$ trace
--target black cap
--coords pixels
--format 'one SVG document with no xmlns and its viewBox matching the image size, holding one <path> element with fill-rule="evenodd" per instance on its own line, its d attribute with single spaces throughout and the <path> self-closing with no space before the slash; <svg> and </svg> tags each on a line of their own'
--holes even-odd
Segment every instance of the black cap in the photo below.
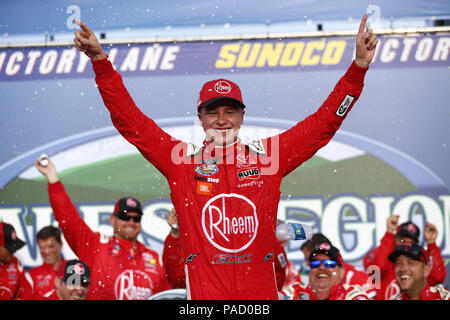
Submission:
<svg viewBox="0 0 450 320">
<path fill-rule="evenodd" d="M 339 250 L 335 247 L 328 243 L 324 243 L 317 245 L 310 255 L 309 258 L 310 262 L 316 255 L 321 253 L 326 255 L 333 260 L 337 261 L 339 266 L 342 266 L 342 261 Z"/>
<path fill-rule="evenodd" d="M 143 213 L 140 202 L 136 199 L 132 197 L 125 197 L 120 199 L 116 202 L 113 214 L 121 214 L 129 212 L 135 212 L 141 215 L 143 215 Z"/>
<path fill-rule="evenodd" d="M 13 253 L 20 249 L 21 248 L 26 244 L 25 242 L 18 238 L 16 232 L 14 228 L 11 224 L 0 222 L 0 245 L 3 245 L 9 252 Z"/>
<path fill-rule="evenodd" d="M 87 264 L 80 260 L 74 259 L 75 260 L 70 260 L 65 263 L 61 265 L 58 271 L 58 276 L 67 284 L 78 284 L 85 285 L 90 283 L 90 269 Z"/>
<path fill-rule="evenodd" d="M 413 222 L 409 221 L 398 226 L 396 232 L 396 236 L 399 236 L 408 237 L 412 239 L 417 243 L 419 242 L 419 238 L 420 232 L 419 228 Z"/>
<path fill-rule="evenodd" d="M 420 245 L 413 243 L 407 243 L 409 244 L 399 245 L 401 246 L 396 246 L 393 252 L 389 254 L 388 258 L 391 262 L 395 262 L 398 257 L 402 255 L 404 255 L 409 257 L 415 260 L 425 262 L 423 263 L 428 264 L 428 256 Z"/>
</svg>

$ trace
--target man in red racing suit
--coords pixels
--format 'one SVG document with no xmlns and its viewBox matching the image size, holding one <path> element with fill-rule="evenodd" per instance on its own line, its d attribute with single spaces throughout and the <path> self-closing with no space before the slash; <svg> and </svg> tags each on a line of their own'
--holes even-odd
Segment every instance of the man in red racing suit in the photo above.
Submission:
<svg viewBox="0 0 450 320">
<path fill-rule="evenodd" d="M 140 222 L 143 213 L 139 201 L 131 197 L 123 198 L 117 201 L 110 219 L 114 235 L 111 237 L 92 231 L 80 215 L 77 209 L 70 199 L 52 161 L 45 167 L 40 165 L 37 159 L 34 166 L 48 179 L 48 190 L 50 202 L 56 219 L 63 232 L 64 236 L 73 252 L 88 265 L 91 271 L 91 283 L 87 300 L 147 300 L 151 295 L 170 288 L 166 275 L 160 263 L 158 253 L 139 242 L 137 238 L 141 231 Z"/>
<path fill-rule="evenodd" d="M 138 109 L 125 87 L 119 73 L 115 71 L 94 34 L 87 26 L 78 22 L 83 30 L 75 32 L 75 47 L 91 58 L 98 88 L 114 125 L 126 140 L 136 146 L 143 156 L 157 168 L 167 179 L 171 190 L 171 199 L 177 213 L 185 267 L 187 299 L 278 299 L 274 268 L 275 231 L 282 178 L 314 155 L 318 150 L 329 142 L 356 101 L 361 93 L 365 74 L 372 59 L 377 41 L 376 36 L 370 31 L 365 31 L 366 14 L 361 22 L 357 40 L 356 59 L 318 111 L 285 132 L 270 138 L 257 140 L 245 145 L 236 137 L 243 120 L 244 106 L 239 87 L 229 80 L 221 79 L 208 82 L 202 87 L 198 107 L 198 115 L 207 137 L 202 148 L 179 141 L 165 132 Z M 220 102 L 209 108 L 204 105 L 213 101 Z M 229 144 L 228 133 L 233 135 L 234 140 Z M 230 108 L 229 101 L 234 101 L 235 105 Z"/>
</svg>

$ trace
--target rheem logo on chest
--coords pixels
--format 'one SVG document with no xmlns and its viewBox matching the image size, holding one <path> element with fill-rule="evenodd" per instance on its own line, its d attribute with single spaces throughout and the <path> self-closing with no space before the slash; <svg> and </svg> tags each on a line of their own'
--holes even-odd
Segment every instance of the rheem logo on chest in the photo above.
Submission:
<svg viewBox="0 0 450 320">
<path fill-rule="evenodd" d="M 238 194 L 232 193 L 230 194 L 220 194 L 210 199 L 204 206 L 202 212 L 202 226 L 204 234 L 210 243 L 216 248 L 229 253 L 235 253 L 240 252 L 246 249 L 252 244 L 256 237 L 259 224 L 255 204 L 245 196 Z"/>
</svg>

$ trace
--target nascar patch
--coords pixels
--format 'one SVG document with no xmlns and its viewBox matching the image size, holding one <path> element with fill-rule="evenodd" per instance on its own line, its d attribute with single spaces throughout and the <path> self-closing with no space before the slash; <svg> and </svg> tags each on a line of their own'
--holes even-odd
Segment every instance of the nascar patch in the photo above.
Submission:
<svg viewBox="0 0 450 320">
<path fill-rule="evenodd" d="M 219 170 L 216 164 L 210 164 L 204 163 L 200 165 L 198 165 L 196 166 L 195 171 L 201 175 L 206 176 L 210 176 L 216 174 Z"/>
</svg>

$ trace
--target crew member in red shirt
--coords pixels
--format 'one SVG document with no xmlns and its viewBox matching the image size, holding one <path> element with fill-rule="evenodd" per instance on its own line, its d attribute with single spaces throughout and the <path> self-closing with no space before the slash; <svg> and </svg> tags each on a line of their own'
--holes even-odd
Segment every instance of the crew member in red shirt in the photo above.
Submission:
<svg viewBox="0 0 450 320">
<path fill-rule="evenodd" d="M 60 229 L 53 226 L 46 226 L 37 233 L 37 239 L 39 250 L 43 260 L 43 265 L 30 269 L 25 272 L 25 277 L 29 284 L 30 284 L 31 292 L 27 294 L 27 298 L 35 300 L 55 300 L 55 277 L 60 265 L 65 263 L 65 260 L 61 257 L 62 242 Z"/>
<path fill-rule="evenodd" d="M 450 293 L 440 284 L 436 286 L 430 286 L 427 278 L 428 278 L 431 273 L 431 267 L 429 264 L 429 259 L 427 254 L 422 247 L 414 243 L 407 243 L 407 244 L 396 246 L 394 251 L 389 254 L 388 258 L 394 265 L 394 270 L 395 278 L 400 288 L 401 292 L 389 298 L 392 300 L 450 300 Z"/>
<path fill-rule="evenodd" d="M 23 289 L 25 285 L 24 271 L 22 263 L 14 255 L 14 253 L 25 245 L 25 242 L 18 238 L 14 227 L 8 223 L 0 222 L 0 300 L 16 300 L 23 299 L 24 293 Z"/>
<path fill-rule="evenodd" d="M 114 234 L 111 238 L 92 231 L 81 217 L 67 194 L 54 165 L 50 159 L 47 166 L 41 166 L 36 159 L 35 166 L 48 179 L 48 189 L 50 202 L 56 219 L 61 227 L 66 240 L 76 255 L 91 268 L 91 287 L 87 300 L 145 300 L 155 293 L 170 288 L 163 268 L 160 263 L 158 253 L 139 242 L 137 238 L 141 231 L 141 220 L 143 213 L 139 201 L 131 197 L 122 198 L 117 201 L 110 219 Z"/>
<path fill-rule="evenodd" d="M 287 296 L 292 298 L 292 300 L 368 300 L 370 299 L 366 291 L 360 285 L 351 285 L 343 283 L 345 271 L 342 267 L 339 250 L 328 243 L 322 243 L 315 248 L 311 253 L 309 257 L 309 264 L 311 269 L 309 275 L 309 285 L 298 283 L 293 284 L 283 292 Z"/>
<path fill-rule="evenodd" d="M 365 268 L 367 269 L 372 266 L 379 266 L 381 282 L 376 296 L 376 300 L 388 300 L 400 292 L 400 288 L 395 279 L 393 263 L 388 258 L 388 256 L 396 246 L 408 243 L 414 243 L 418 244 L 419 240 L 420 230 L 415 224 L 410 221 L 398 225 L 399 215 L 392 215 L 387 220 L 387 230 L 378 247 L 367 253 L 363 261 Z M 435 243 L 438 233 L 436 227 L 428 221 L 425 226 L 424 237 L 427 244 L 426 254 L 430 257 L 431 274 L 427 277 L 429 285 L 433 286 L 441 283 L 445 280 L 446 274 L 445 264 L 442 258 L 440 249 Z"/>
</svg>

